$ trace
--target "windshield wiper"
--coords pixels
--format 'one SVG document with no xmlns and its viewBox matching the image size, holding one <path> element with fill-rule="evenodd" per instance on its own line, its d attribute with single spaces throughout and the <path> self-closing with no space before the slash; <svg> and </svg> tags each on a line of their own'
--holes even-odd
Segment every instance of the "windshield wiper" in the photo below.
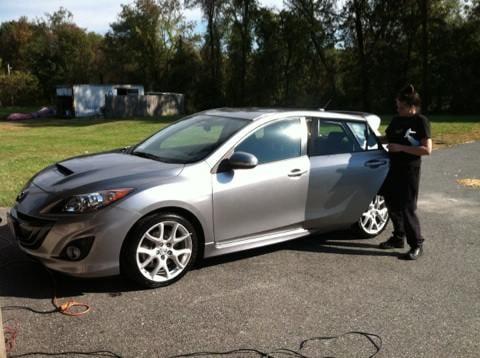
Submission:
<svg viewBox="0 0 480 358">
<path fill-rule="evenodd" d="M 158 161 L 161 161 L 161 158 L 153 154 L 145 152 L 138 151 L 134 151 L 130 153 L 130 154 L 141 157 Z"/>
<path fill-rule="evenodd" d="M 129 154 L 133 155 L 158 161 L 166 163 L 171 163 L 182 164 L 186 164 L 182 161 L 178 161 L 162 157 L 158 156 L 155 155 L 150 153 L 138 151 L 134 151 Z"/>
</svg>

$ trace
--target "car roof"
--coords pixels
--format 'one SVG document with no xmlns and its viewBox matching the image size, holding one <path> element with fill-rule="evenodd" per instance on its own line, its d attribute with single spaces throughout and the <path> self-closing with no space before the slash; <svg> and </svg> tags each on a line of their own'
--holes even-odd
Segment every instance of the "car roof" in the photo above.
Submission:
<svg viewBox="0 0 480 358">
<path fill-rule="evenodd" d="M 214 116 L 221 116 L 244 119 L 255 121 L 268 116 L 281 114 L 284 115 L 309 116 L 333 118 L 340 118 L 366 121 L 366 116 L 370 113 L 339 111 L 326 111 L 322 109 L 314 110 L 316 109 L 303 109 L 281 108 L 261 108 L 257 107 L 239 108 L 230 108 L 226 107 L 203 111 L 204 114 Z"/>
</svg>

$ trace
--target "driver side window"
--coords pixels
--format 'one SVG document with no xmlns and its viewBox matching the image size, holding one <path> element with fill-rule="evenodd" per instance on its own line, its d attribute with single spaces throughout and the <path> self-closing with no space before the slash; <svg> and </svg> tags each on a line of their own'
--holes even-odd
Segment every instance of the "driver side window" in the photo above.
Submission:
<svg viewBox="0 0 480 358">
<path fill-rule="evenodd" d="M 346 129 L 342 121 L 339 121 L 327 119 L 315 119 L 310 123 L 311 129 L 310 147 L 309 154 L 312 156 L 331 155 L 355 152 L 362 149 L 352 136 Z"/>
<path fill-rule="evenodd" d="M 256 156 L 260 164 L 283 160 L 301 156 L 301 148 L 302 128 L 300 118 L 281 120 L 265 126 L 252 133 L 235 148 L 236 152 L 240 151 L 249 153 Z"/>
</svg>

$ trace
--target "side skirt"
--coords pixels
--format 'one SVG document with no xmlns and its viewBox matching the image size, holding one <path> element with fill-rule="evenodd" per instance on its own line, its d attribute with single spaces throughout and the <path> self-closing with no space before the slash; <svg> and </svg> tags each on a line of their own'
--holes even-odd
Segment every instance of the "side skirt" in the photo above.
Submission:
<svg viewBox="0 0 480 358">
<path fill-rule="evenodd" d="M 216 243 L 210 243 L 205 245 L 204 258 L 222 255 L 255 248 L 274 244 L 302 237 L 309 235 L 312 231 L 301 228 L 296 228 L 286 231 L 278 232 L 256 236 L 250 238 L 234 240 L 226 242 Z"/>
</svg>

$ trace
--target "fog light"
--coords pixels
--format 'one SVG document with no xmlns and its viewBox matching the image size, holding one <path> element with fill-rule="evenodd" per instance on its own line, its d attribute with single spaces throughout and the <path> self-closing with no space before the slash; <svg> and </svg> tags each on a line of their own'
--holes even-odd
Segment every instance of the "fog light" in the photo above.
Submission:
<svg viewBox="0 0 480 358">
<path fill-rule="evenodd" d="M 84 259 L 89 253 L 92 246 L 94 239 L 93 235 L 92 237 L 87 237 L 74 240 L 68 243 L 66 247 L 62 251 L 60 258 L 65 260 L 74 261 L 78 261 Z"/>
<path fill-rule="evenodd" d="M 82 253 L 80 249 L 78 247 L 71 245 L 73 246 L 68 246 L 66 249 L 66 255 L 69 259 L 74 261 L 79 259 L 80 258 Z"/>
</svg>

